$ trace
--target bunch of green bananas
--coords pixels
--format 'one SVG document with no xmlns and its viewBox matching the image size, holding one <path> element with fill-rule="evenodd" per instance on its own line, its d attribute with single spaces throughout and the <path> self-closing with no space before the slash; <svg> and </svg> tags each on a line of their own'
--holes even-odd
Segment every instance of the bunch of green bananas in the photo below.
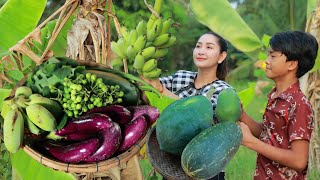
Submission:
<svg viewBox="0 0 320 180">
<path fill-rule="evenodd" d="M 42 130 L 47 131 L 52 131 L 56 129 L 56 118 L 60 117 L 63 111 L 59 103 L 55 101 L 37 94 L 32 94 L 32 90 L 26 86 L 21 86 L 16 89 L 14 98 L 4 101 L 2 109 L 1 114 L 4 119 L 3 131 L 4 135 L 4 143 L 8 151 L 14 153 L 18 151 L 23 142 L 24 130 L 25 126 L 31 133 L 39 135 Z"/>
<path fill-rule="evenodd" d="M 129 31 L 123 26 L 121 29 L 121 36 L 116 43 L 115 41 L 111 42 L 111 48 L 114 53 L 118 56 L 118 59 L 114 61 L 113 65 L 122 65 L 122 59 L 127 59 L 129 64 L 129 69 L 132 63 L 132 68 L 137 71 L 139 75 L 143 75 L 146 79 L 155 79 L 159 77 L 161 73 L 161 69 L 157 68 L 157 63 L 158 59 L 164 57 L 168 52 L 168 48 L 174 44 L 177 38 L 169 32 L 169 30 L 173 22 L 170 18 L 164 21 L 162 18 L 151 18 L 147 21 L 142 20 L 137 24 L 136 28 Z"/>
</svg>

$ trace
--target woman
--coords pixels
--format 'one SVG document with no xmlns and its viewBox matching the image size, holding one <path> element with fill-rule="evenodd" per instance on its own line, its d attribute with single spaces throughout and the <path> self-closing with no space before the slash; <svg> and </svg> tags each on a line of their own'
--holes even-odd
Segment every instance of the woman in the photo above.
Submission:
<svg viewBox="0 0 320 180">
<path fill-rule="evenodd" d="M 215 110 L 217 101 L 218 95 L 222 90 L 228 88 L 233 88 L 224 81 L 227 74 L 227 64 L 226 59 L 228 46 L 226 41 L 222 37 L 217 34 L 213 32 L 209 32 L 204 34 L 199 38 L 193 51 L 193 61 L 197 68 L 197 72 L 188 71 L 184 70 L 180 70 L 170 76 L 160 78 L 159 80 L 146 80 L 151 84 L 163 94 L 172 98 L 177 99 L 183 98 L 191 96 L 200 95 L 207 96 L 211 91 L 210 89 L 214 88 L 214 92 L 210 99 L 214 110 Z M 220 172 L 219 174 L 212 178 L 212 180 L 224 180 L 225 172 Z M 219 122 L 214 114 L 213 123 L 219 123 Z"/>
<path fill-rule="evenodd" d="M 217 34 L 213 32 L 209 32 L 204 34 L 199 38 L 193 51 L 193 61 L 197 68 L 197 72 L 193 72 L 184 70 L 180 70 L 170 76 L 160 78 L 160 80 L 153 80 L 148 82 L 151 84 L 163 94 L 172 98 L 177 99 L 183 98 L 196 95 L 202 95 L 206 96 L 211 88 L 214 88 L 214 93 L 210 99 L 214 110 L 215 110 L 217 101 L 218 94 L 224 89 L 232 87 L 224 81 L 227 74 L 227 62 L 225 61 L 227 54 L 228 43 L 222 37 Z M 218 121 L 214 115 L 214 123 L 218 123 Z"/>
</svg>

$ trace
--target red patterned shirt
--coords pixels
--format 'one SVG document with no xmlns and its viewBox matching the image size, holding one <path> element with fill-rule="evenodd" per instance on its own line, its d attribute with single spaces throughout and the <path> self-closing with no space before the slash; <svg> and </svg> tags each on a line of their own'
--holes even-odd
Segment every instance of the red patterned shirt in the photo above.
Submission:
<svg viewBox="0 0 320 180">
<path fill-rule="evenodd" d="M 272 94 L 276 91 L 275 87 L 268 95 L 268 102 L 263 118 L 263 129 L 260 136 L 260 140 L 273 146 L 285 149 L 290 149 L 290 143 L 294 140 L 301 139 L 310 140 L 311 134 L 314 124 L 314 119 L 311 104 L 301 91 L 299 85 L 299 81 L 289 87 L 286 91 L 282 92 L 278 97 L 273 99 Z M 306 179 L 306 168 L 303 172 L 299 172 L 269 159 L 258 153 L 256 168 L 256 171 L 254 177 L 255 180 L 270 179 L 279 180 L 283 179 L 288 180 L 299 180 Z"/>
</svg>

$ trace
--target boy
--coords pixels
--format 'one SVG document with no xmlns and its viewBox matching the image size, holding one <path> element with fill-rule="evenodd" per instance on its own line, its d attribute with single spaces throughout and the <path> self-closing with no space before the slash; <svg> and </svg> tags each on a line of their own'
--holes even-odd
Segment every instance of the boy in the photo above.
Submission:
<svg viewBox="0 0 320 180">
<path fill-rule="evenodd" d="M 313 113 L 311 105 L 307 99 L 300 90 L 298 78 L 302 76 L 314 66 L 318 48 L 318 44 L 315 38 L 311 35 L 303 32 L 295 31 L 290 31 L 277 34 L 270 39 L 270 48 L 268 52 L 268 57 L 266 61 L 266 76 L 275 82 L 275 88 L 268 94 L 268 101 L 262 123 L 256 122 L 243 111 L 239 124 L 242 130 L 243 136 L 242 144 L 258 153 L 255 172 L 254 179 L 284 179 L 297 180 L 306 179 L 308 157 L 309 143 L 313 126 Z"/>
</svg>

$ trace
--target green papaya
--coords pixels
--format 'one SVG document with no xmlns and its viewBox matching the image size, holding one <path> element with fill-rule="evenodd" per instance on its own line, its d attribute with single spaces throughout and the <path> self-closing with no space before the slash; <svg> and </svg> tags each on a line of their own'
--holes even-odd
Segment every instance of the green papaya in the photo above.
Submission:
<svg viewBox="0 0 320 180">
<path fill-rule="evenodd" d="M 216 116 L 219 121 L 220 122 L 224 122 L 228 121 L 235 122 L 239 120 L 241 115 L 242 110 L 241 109 L 241 105 L 239 97 L 235 91 L 233 89 L 229 88 L 221 91 L 218 96 L 216 109 L 215 110 Z"/>
</svg>

